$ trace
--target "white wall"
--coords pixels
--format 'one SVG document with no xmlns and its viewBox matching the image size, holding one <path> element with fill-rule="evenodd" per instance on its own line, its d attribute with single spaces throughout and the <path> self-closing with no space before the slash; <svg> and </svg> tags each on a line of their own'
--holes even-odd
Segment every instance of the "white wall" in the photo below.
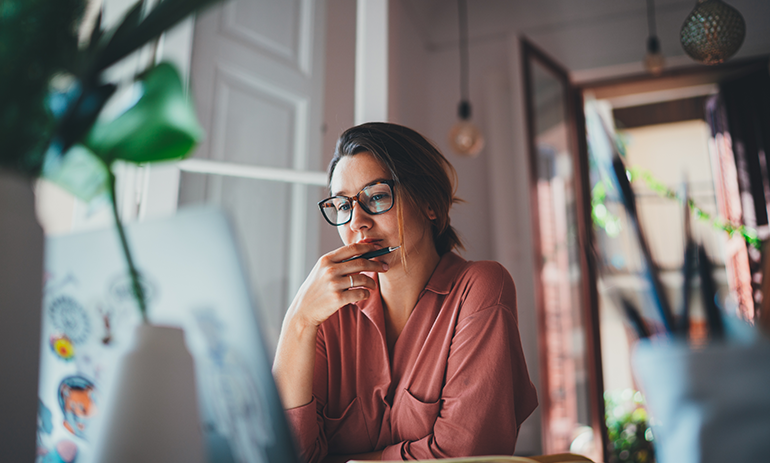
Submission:
<svg viewBox="0 0 770 463">
<path fill-rule="evenodd" d="M 389 92 L 391 96 L 388 108 L 389 122 L 405 125 L 423 134 L 427 134 L 433 114 L 426 103 L 426 95 L 434 81 L 429 74 L 430 66 L 429 60 L 430 56 L 408 10 L 404 7 L 403 2 L 390 0 L 389 5 L 390 24 L 389 29 Z"/>
<path fill-rule="evenodd" d="M 347 129 L 354 125 L 355 54 L 356 22 L 356 0 L 327 0 L 326 57 L 323 125 L 323 137 L 322 168 L 326 169 L 333 155 L 337 138 Z M 320 230 L 320 252 L 325 253 L 337 248 L 342 244 L 336 229 L 328 225 L 322 218 L 319 212 L 316 218 L 321 221 Z"/>
</svg>

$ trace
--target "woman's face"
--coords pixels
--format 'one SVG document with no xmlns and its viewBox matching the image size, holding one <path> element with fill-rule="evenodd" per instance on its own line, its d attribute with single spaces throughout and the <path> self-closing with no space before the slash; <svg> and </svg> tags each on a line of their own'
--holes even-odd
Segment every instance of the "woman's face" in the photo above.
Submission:
<svg viewBox="0 0 770 463">
<path fill-rule="evenodd" d="M 377 215 L 369 215 L 355 202 L 350 222 L 337 228 L 342 240 L 346 245 L 358 242 L 366 242 L 374 244 L 379 248 L 399 246 L 399 233 L 397 209 L 395 206 L 387 212 Z M 353 197 L 365 187 L 376 182 L 392 179 L 388 171 L 368 152 L 341 157 L 335 168 L 331 180 L 331 194 Z M 404 201 L 403 219 L 404 223 L 404 245 L 410 260 L 435 251 L 429 218 L 433 218 L 432 211 L 428 211 L 427 215 L 413 206 L 408 201 Z M 400 264 L 400 250 L 376 259 L 387 263 L 391 267 Z M 394 193 L 396 197 L 401 193 L 396 185 Z"/>
</svg>

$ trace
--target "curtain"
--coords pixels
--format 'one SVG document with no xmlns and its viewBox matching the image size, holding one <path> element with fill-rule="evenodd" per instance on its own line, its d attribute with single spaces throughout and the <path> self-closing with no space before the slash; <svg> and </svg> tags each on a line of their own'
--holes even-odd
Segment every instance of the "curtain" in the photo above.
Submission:
<svg viewBox="0 0 770 463">
<path fill-rule="evenodd" d="M 711 147 L 712 159 L 717 195 L 717 203 L 720 215 L 734 225 L 742 225 L 756 229 L 759 239 L 766 241 L 770 235 L 768 222 L 770 199 L 770 178 L 768 171 L 770 148 L 770 74 L 766 61 L 759 69 L 721 83 L 719 93 L 708 100 L 706 107 L 706 116 L 712 132 Z M 726 264 L 730 289 L 738 301 L 738 316 L 753 322 L 759 314 L 757 308 L 761 307 L 762 261 L 761 251 L 743 240 L 737 233 L 728 239 L 726 250 Z"/>
</svg>

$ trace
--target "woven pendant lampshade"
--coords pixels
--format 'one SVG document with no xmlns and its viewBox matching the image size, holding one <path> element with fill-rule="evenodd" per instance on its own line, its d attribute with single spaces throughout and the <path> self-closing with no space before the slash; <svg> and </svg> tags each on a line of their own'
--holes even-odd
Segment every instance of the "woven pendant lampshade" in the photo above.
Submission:
<svg viewBox="0 0 770 463">
<path fill-rule="evenodd" d="M 696 6 L 684 22 L 680 32 L 680 41 L 686 53 L 695 60 L 705 64 L 717 64 L 723 62 L 736 53 L 742 44 L 745 37 L 745 22 L 742 16 L 736 9 L 720 0 L 699 0 Z"/>
</svg>

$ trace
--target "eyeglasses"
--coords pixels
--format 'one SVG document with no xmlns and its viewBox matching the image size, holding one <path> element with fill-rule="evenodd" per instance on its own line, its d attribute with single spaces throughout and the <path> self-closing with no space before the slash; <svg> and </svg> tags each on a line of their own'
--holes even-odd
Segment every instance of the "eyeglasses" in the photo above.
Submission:
<svg viewBox="0 0 770 463">
<path fill-rule="evenodd" d="M 357 195 L 350 197 L 339 195 L 328 198 L 319 202 L 318 205 L 323 215 L 327 222 L 334 226 L 344 225 L 352 220 L 353 201 L 357 201 L 362 210 L 371 215 L 383 214 L 391 209 L 394 203 L 393 196 L 393 187 L 394 183 L 391 179 L 367 185 Z"/>
</svg>

